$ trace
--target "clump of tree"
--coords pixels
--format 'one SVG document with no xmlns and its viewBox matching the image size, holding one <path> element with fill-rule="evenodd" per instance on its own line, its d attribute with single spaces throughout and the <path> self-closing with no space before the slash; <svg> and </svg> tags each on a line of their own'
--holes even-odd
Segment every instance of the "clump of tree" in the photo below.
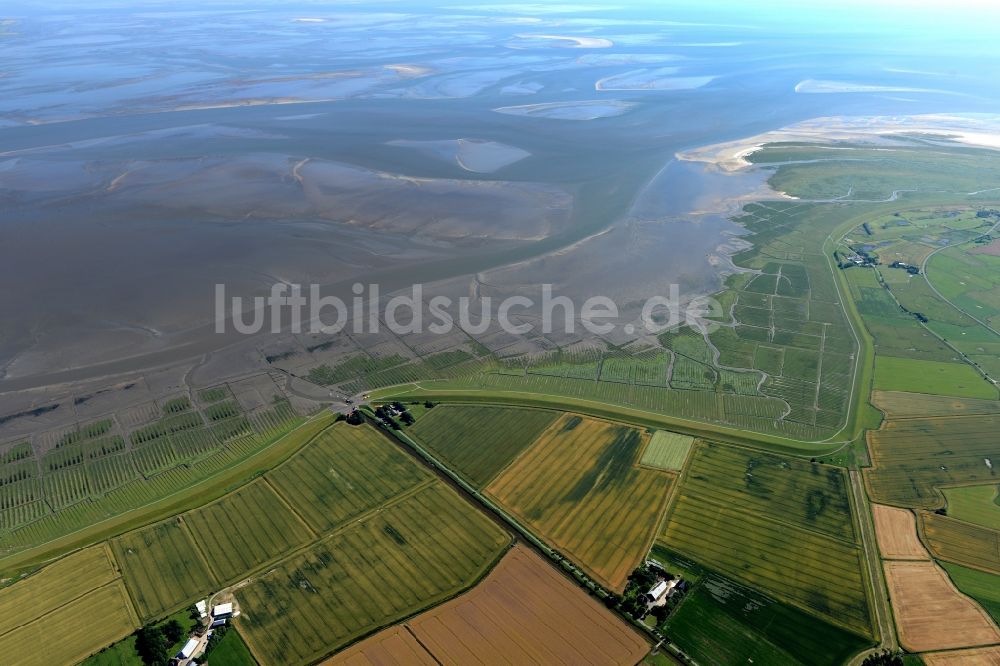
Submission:
<svg viewBox="0 0 1000 666">
<path fill-rule="evenodd" d="M 225 625 L 222 625 L 212 631 L 212 633 L 207 642 L 203 657 L 207 659 L 211 654 L 219 645 L 229 629 L 229 624 Z"/>
<path fill-rule="evenodd" d="M 172 646 L 180 641 L 185 635 L 185 629 L 175 618 L 161 625 L 146 625 L 136 631 L 135 649 L 143 663 L 149 666 L 168 666 L 170 659 L 169 651 Z"/>
<path fill-rule="evenodd" d="M 904 661 L 901 653 L 894 653 L 887 650 L 869 655 L 863 661 L 861 666 L 904 666 Z"/>
</svg>

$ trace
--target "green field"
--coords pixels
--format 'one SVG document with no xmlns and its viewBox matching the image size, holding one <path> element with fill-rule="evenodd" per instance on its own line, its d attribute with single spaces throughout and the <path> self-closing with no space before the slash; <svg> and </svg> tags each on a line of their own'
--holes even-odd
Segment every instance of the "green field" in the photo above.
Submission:
<svg viewBox="0 0 1000 666">
<path fill-rule="evenodd" d="M 843 470 L 712 444 L 698 446 L 681 486 L 661 539 L 662 545 L 715 571 L 781 599 L 857 634 L 870 635 L 871 630 L 860 551 L 856 544 Z"/>
<path fill-rule="evenodd" d="M 1000 530 L 1000 487 L 995 482 L 988 485 L 968 486 L 949 488 L 943 490 L 947 503 L 947 515 L 956 519 L 994 529 Z"/>
<path fill-rule="evenodd" d="M 373 427 L 354 427 L 341 423 L 326 431 L 296 456 L 266 475 L 266 479 L 316 533 L 325 533 L 378 506 L 394 496 L 425 481 L 431 477 Z"/>
<path fill-rule="evenodd" d="M 184 515 L 183 520 L 200 553 L 204 554 L 217 581 L 235 581 L 248 572 L 312 540 L 314 535 L 302 521 L 278 496 L 265 481 L 257 481 L 206 506 Z"/>
<path fill-rule="evenodd" d="M 846 662 L 848 658 L 870 644 L 869 640 L 824 622 L 789 605 L 777 601 L 716 574 L 709 574 L 688 595 L 670 619 L 666 629 L 673 640 L 686 653 L 702 664 L 732 665 L 753 663 L 758 666 L 792 664 L 837 666 Z"/>
<path fill-rule="evenodd" d="M 179 516 L 160 523 L 113 539 L 111 544 L 127 585 L 141 617 L 146 620 L 156 618 L 187 604 L 197 597 L 214 592 L 220 582 L 211 572 L 205 558 L 197 549 L 189 531 Z"/>
<path fill-rule="evenodd" d="M 138 654 L 135 648 L 136 640 L 134 633 L 94 654 L 82 662 L 81 666 L 144 666 L 144 662 Z M 189 634 L 196 624 L 191 618 L 187 608 L 171 615 L 156 624 L 160 626 L 170 621 L 177 621 L 185 631 L 181 639 L 167 649 L 167 655 L 173 655 L 177 653 L 188 639 Z"/>
<path fill-rule="evenodd" d="M 875 389 L 891 391 L 904 391 L 937 395 L 975 398 L 996 399 L 998 394 L 996 388 L 986 381 L 968 364 L 877 356 L 875 370 Z"/>
<path fill-rule="evenodd" d="M 131 526 L 144 523 L 131 511 L 154 512 L 154 505 L 161 500 L 176 502 L 176 494 L 202 482 L 217 479 L 223 471 L 231 473 L 302 422 L 286 400 L 250 414 L 243 414 L 209 425 L 186 403 L 171 403 L 176 410 L 149 425 L 138 427 L 129 436 L 128 449 L 123 438 L 91 425 L 62 436 L 38 463 L 38 473 L 24 471 L 36 464 L 32 456 L 0 465 L 0 479 L 4 472 L 29 475 L 23 480 L 0 486 L 0 552 L 4 552 L 0 567 L 16 567 L 20 561 L 32 561 L 32 551 L 40 552 L 39 562 L 95 540 L 85 535 L 110 535 L 122 531 L 111 526 L 116 523 Z"/>
<path fill-rule="evenodd" d="M 256 662 L 240 635 L 235 629 L 229 629 L 218 644 L 208 656 L 211 666 L 255 666 Z"/>
<path fill-rule="evenodd" d="M 874 467 L 863 470 L 871 490 L 872 499 L 881 503 L 918 508 L 935 508 L 943 504 L 938 488 L 958 484 L 990 483 L 995 481 L 995 471 L 986 461 L 1000 460 L 1000 443 L 995 434 L 1000 426 L 1000 415 L 910 418 L 887 421 L 883 428 L 869 433 L 870 451 Z"/>
<path fill-rule="evenodd" d="M 1000 624 L 1000 575 L 988 573 L 947 562 L 939 562 L 960 591 L 976 600 L 990 615 L 994 621 Z"/>
<path fill-rule="evenodd" d="M 792 525 L 815 531 L 853 543 L 855 539 L 853 522 L 848 498 L 846 474 L 839 468 L 706 442 L 697 447 L 681 489 L 683 496 L 691 495 L 720 506 L 728 506 L 752 513 L 773 518 Z"/>
<path fill-rule="evenodd" d="M 653 434 L 640 459 L 640 464 L 649 467 L 670 471 L 678 471 L 682 468 L 694 442 L 694 437 L 660 430 L 656 430 Z"/>
<path fill-rule="evenodd" d="M 0 591 L 0 647 L 6 663 L 46 666 L 57 663 L 75 663 L 132 632 L 139 625 L 131 602 L 105 545 L 99 544 L 70 555 L 36 572 L 24 579 Z"/>
<path fill-rule="evenodd" d="M 43 518 L 0 537 L 0 542 L 8 553 L 0 561 L 0 570 L 11 571 L 50 560 L 72 550 L 122 533 L 130 529 L 203 505 L 279 463 L 297 450 L 333 422 L 333 415 L 327 412 L 318 415 L 297 427 L 301 420 L 275 421 L 271 417 L 260 416 L 260 427 L 269 424 L 262 434 L 251 433 L 239 436 L 229 441 L 223 450 L 199 460 L 197 465 L 177 467 L 145 480 L 136 480 L 110 492 L 99 500 L 79 503 L 57 513 L 43 514 Z M 10 511 L 28 511 L 40 501 L 19 506 Z M 15 493 L 21 498 L 31 489 L 17 488 Z"/>
<path fill-rule="evenodd" d="M 412 435 L 452 469 L 466 478 L 477 487 L 483 487 L 540 435 L 559 416 L 558 412 L 551 411 L 490 406 L 439 405 L 421 418 L 410 431 Z"/>
<path fill-rule="evenodd" d="M 335 533 L 303 554 L 283 563 L 236 592 L 242 612 L 236 624 L 257 660 L 264 664 L 303 664 L 319 659 L 351 641 L 452 596 L 478 580 L 501 555 L 511 538 L 445 486 L 436 482 Z"/>
</svg>

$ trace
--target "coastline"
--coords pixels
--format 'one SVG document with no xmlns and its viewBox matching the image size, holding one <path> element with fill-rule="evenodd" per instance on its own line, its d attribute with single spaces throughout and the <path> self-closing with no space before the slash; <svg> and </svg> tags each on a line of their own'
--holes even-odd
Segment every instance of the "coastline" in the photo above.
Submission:
<svg viewBox="0 0 1000 666">
<path fill-rule="evenodd" d="M 811 119 L 742 139 L 705 146 L 677 153 L 677 159 L 707 163 L 712 168 L 724 172 L 742 171 L 753 166 L 748 158 L 769 143 L 788 142 L 802 142 L 822 144 L 845 143 L 867 143 L 875 145 L 898 145 L 910 138 L 984 148 L 1000 149 L 1000 115 L 980 114 L 922 114 L 909 116 L 834 116 Z"/>
</svg>

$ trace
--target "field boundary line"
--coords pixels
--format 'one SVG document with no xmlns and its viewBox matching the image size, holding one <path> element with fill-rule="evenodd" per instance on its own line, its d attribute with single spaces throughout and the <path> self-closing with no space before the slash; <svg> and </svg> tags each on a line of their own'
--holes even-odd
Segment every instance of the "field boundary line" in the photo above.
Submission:
<svg viewBox="0 0 1000 666">
<path fill-rule="evenodd" d="M 26 627 L 42 620 L 52 614 L 61 610 L 65 607 L 82 599 L 93 593 L 103 589 L 120 583 L 126 592 L 125 600 L 128 602 L 126 606 L 132 619 L 136 619 L 136 615 L 133 608 L 131 597 L 124 582 L 120 576 L 115 578 L 91 589 L 65 602 L 43 614 L 15 626 L 0 634 L 0 638 L 4 637 L 17 630 Z"/>
<path fill-rule="evenodd" d="M 280 503 L 288 509 L 305 528 L 312 538 L 311 540 L 314 541 L 320 538 L 321 533 L 316 531 L 306 522 L 304 517 L 298 512 L 290 502 L 269 479 L 267 473 L 261 477 L 262 484 L 270 489 L 278 499 Z"/>
<path fill-rule="evenodd" d="M 660 519 L 654 538 L 653 543 L 655 545 L 663 535 L 671 518 L 677 502 L 682 492 L 683 485 L 686 481 L 689 469 L 695 456 L 695 451 L 703 445 L 701 439 L 696 439 L 689 451 L 681 470 L 676 471 L 676 477 L 668 493 L 668 500 Z"/>
<path fill-rule="evenodd" d="M 440 666 L 445 666 L 437 657 L 423 642 L 412 629 L 410 626 L 409 620 L 401 625 L 406 631 L 429 657 Z M 468 589 L 471 591 L 472 587 Z M 479 582 L 475 585 L 478 586 Z"/>
<path fill-rule="evenodd" d="M 177 516 L 180 528 L 192 545 L 195 553 L 201 560 L 207 571 L 211 573 L 214 578 L 214 585 L 218 586 L 225 582 L 221 575 L 213 568 L 212 563 L 203 551 L 194 534 L 187 524 L 187 521 L 182 518 L 190 512 L 186 512 Z"/>
</svg>

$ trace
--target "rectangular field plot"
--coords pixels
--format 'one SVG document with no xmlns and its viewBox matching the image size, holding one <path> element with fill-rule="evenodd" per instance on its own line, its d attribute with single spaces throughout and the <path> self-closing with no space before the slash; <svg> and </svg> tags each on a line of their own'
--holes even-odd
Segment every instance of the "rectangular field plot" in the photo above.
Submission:
<svg viewBox="0 0 1000 666">
<path fill-rule="evenodd" d="M 774 600 L 758 592 L 715 574 L 709 574 L 675 612 L 668 626 L 672 640 L 700 664 L 753 664 L 757 666 L 796 664 L 815 666 L 837 666 L 847 662 L 849 657 L 870 644 L 870 640 L 822 621 L 792 606 Z"/>
<path fill-rule="evenodd" d="M 490 662 L 513 664 L 572 664 L 576 665 L 635 664 L 648 652 L 649 646 L 636 632 L 533 552 L 515 547 L 481 583 L 464 595 L 415 617 L 404 626 L 387 629 L 335 656 L 323 665 L 371 663 L 436 664 L 458 665 Z"/>
<path fill-rule="evenodd" d="M 360 427 L 338 424 L 323 433 L 285 464 L 267 474 L 267 480 L 316 533 L 324 533 L 381 504 L 398 494 L 430 478 L 416 463 L 372 427 Z"/>
<path fill-rule="evenodd" d="M 645 466 L 668 471 L 677 471 L 682 468 L 695 439 L 689 436 L 665 431 L 657 430 L 652 436 L 643 453 L 640 464 Z"/>
<path fill-rule="evenodd" d="M 424 415 L 411 430 L 414 436 L 453 470 L 459 473 L 478 487 L 484 486 L 526 448 L 559 416 L 558 412 L 504 407 L 441 405 Z"/>
<path fill-rule="evenodd" d="M 995 467 L 1000 461 L 1000 440 L 996 435 L 1000 427 L 1000 415 L 930 418 L 912 418 L 889 421 L 879 430 L 869 431 L 868 438 L 873 467 L 863 470 L 876 502 L 919 508 L 935 508 L 941 504 L 941 498 L 935 487 L 979 482 L 986 483 L 997 480 Z"/>
<path fill-rule="evenodd" d="M 875 390 L 872 394 L 872 403 L 886 414 L 887 418 L 931 417 L 936 416 L 961 416 L 983 414 L 1000 414 L 1000 401 L 994 400 L 973 399 L 942 396 L 933 396 L 915 393 Z"/>
<path fill-rule="evenodd" d="M 237 580 L 251 570 L 311 540 L 312 534 L 306 526 L 264 481 L 257 481 L 215 502 L 184 515 L 185 524 L 201 552 L 206 555 L 210 567 L 220 582 Z"/>
<path fill-rule="evenodd" d="M 731 506 L 854 542 L 854 528 L 847 491 L 847 481 L 843 469 L 706 442 L 697 447 L 684 483 L 683 492 L 723 506 Z"/>
<path fill-rule="evenodd" d="M 874 385 L 876 389 L 891 391 L 902 391 L 938 395 L 986 399 L 996 399 L 998 394 L 996 389 L 979 375 L 971 366 L 964 363 L 951 363 L 884 356 L 876 356 Z"/>
<path fill-rule="evenodd" d="M 855 633 L 869 635 L 871 631 L 859 550 L 853 542 L 799 526 L 802 520 L 783 521 L 781 512 L 764 514 L 759 508 L 749 509 L 746 503 L 753 500 L 731 487 L 729 496 L 703 494 L 704 484 L 689 486 L 686 481 L 671 513 L 662 541 L 671 549 L 725 575 L 777 597 Z M 744 471 L 739 469 L 735 480 L 739 481 Z"/>
<path fill-rule="evenodd" d="M 628 426 L 567 414 L 556 422 L 522 455 L 488 486 L 487 492 L 550 544 L 568 555 L 604 585 L 615 590 L 622 590 L 628 575 L 645 555 L 652 540 L 663 509 L 671 479 L 670 475 L 636 466 L 644 443 L 641 432 Z"/>
<path fill-rule="evenodd" d="M 0 649 L 4 662 L 21 666 L 47 666 L 78 663 L 90 655 L 127 636 L 138 626 L 126 592 L 119 579 L 91 591 L 43 616 L 0 636 Z"/>
<path fill-rule="evenodd" d="M 173 518 L 164 522 L 132 532 L 112 540 L 112 548 L 140 615 L 144 619 L 159 617 L 192 601 L 198 596 L 212 592 L 219 585 L 179 518 Z"/>
<path fill-rule="evenodd" d="M 472 584 L 488 570 L 511 540 L 509 536 L 442 484 L 435 483 L 336 534 L 236 591 L 242 609 L 237 625 L 260 664 L 304 664 L 324 656 L 356 638 L 451 596 Z"/>
<path fill-rule="evenodd" d="M 960 521 L 933 513 L 922 513 L 921 518 L 921 527 L 929 548 L 936 558 L 996 574 L 1000 574 L 1000 531 Z"/>
<path fill-rule="evenodd" d="M 110 582 L 119 576 L 104 543 L 74 553 L 61 559 L 7 588 L 0 590 L 0 635 L 7 633 L 15 627 L 36 619 L 57 609 L 70 601 Z"/>
</svg>

